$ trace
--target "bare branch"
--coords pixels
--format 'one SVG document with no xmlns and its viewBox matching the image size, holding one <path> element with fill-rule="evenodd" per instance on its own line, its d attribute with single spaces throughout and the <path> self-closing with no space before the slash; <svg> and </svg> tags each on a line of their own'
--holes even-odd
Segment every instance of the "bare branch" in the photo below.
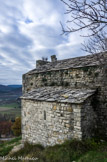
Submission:
<svg viewBox="0 0 107 162">
<path fill-rule="evenodd" d="M 83 50 L 86 52 L 93 54 L 101 52 L 103 52 L 107 51 L 107 40 L 106 33 L 102 33 L 104 32 L 101 33 L 96 35 L 93 36 L 95 37 L 90 38 L 88 41 L 88 43 L 84 42 L 85 43 L 81 45 L 83 45 L 82 51 Z"/>
<path fill-rule="evenodd" d="M 88 33 L 88 36 L 92 36 L 102 30 L 107 27 L 107 1 L 105 0 L 95 0 L 97 1 L 91 0 L 93 1 L 84 0 L 78 1 L 80 0 L 61 0 L 67 7 L 68 8 L 66 14 L 70 14 L 71 18 L 71 19 L 67 21 L 67 28 L 68 29 L 64 29 L 63 27 L 63 33 L 68 33 L 77 32 L 77 31 L 86 29 L 91 30 L 92 33 L 89 35 Z"/>
</svg>

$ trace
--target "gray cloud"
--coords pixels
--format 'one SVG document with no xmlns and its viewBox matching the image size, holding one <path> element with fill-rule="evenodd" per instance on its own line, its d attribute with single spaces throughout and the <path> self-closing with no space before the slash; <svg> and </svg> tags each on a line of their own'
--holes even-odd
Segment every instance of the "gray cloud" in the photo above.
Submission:
<svg viewBox="0 0 107 162">
<path fill-rule="evenodd" d="M 47 0 L 48 1 L 40 0 L 42 1 L 34 0 L 18 0 L 11 1 L 13 0 L 8 0 L 4 1 L 0 0 L 0 84 L 21 84 L 22 75 L 33 68 L 35 68 L 35 64 L 36 60 L 44 56 L 49 58 L 51 54 L 57 54 L 58 59 L 63 59 L 65 58 L 79 56 L 83 54 L 80 50 L 80 43 L 84 40 L 77 35 L 73 34 L 68 36 L 61 35 L 61 30 L 60 21 L 65 22 L 67 17 L 64 14 L 64 7 L 60 0 L 58 2 L 57 0 L 53 1 Z"/>
</svg>

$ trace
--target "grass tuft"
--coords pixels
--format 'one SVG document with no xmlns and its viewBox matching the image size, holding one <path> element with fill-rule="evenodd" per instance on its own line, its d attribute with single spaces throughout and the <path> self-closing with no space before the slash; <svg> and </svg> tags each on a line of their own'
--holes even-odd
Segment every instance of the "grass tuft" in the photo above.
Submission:
<svg viewBox="0 0 107 162">
<path fill-rule="evenodd" d="M 10 156 L 15 158 L 18 159 L 18 157 L 22 157 L 27 158 L 25 157 L 32 158 L 37 158 L 36 162 L 70 162 L 74 161 L 79 162 L 91 162 L 89 161 L 96 162 L 103 162 L 101 161 L 107 162 L 107 142 L 103 141 L 104 142 L 100 141 L 94 139 L 81 141 L 75 139 L 73 140 L 67 140 L 62 144 L 57 144 L 54 146 L 49 146 L 44 148 L 42 145 L 38 144 L 34 144 L 34 145 L 27 142 L 24 143 L 24 147 L 18 151 L 11 154 Z M 13 147 L 19 144 L 20 144 L 21 137 L 18 137 L 10 141 L 0 144 L 0 156 L 7 156 Z M 7 162 L 12 162 L 12 160 L 7 160 Z M 18 160 L 18 162 L 22 162 L 22 160 Z M 26 162 L 26 160 L 23 160 L 23 162 Z"/>
<path fill-rule="evenodd" d="M 101 161 L 107 162 L 107 142 L 103 142 L 103 143 L 97 141 L 97 142 L 93 139 L 91 140 L 80 141 L 78 140 L 68 140 L 66 141 L 62 144 L 58 144 L 54 146 L 49 146 L 45 148 L 42 145 L 38 144 L 34 145 L 30 144 L 27 142 L 25 142 L 24 147 L 20 150 L 12 155 L 12 156 L 18 158 L 19 156 L 26 157 L 32 158 L 30 157 L 38 158 L 37 162 L 70 162 L 74 161 L 79 162 L 88 162 L 92 161 L 103 162 Z"/>
<path fill-rule="evenodd" d="M 1 144 L 0 145 L 0 156 L 5 156 L 11 151 L 13 147 L 19 144 L 20 144 L 21 137 L 17 137 L 17 138 L 10 140 L 12 141 L 5 142 Z"/>
</svg>

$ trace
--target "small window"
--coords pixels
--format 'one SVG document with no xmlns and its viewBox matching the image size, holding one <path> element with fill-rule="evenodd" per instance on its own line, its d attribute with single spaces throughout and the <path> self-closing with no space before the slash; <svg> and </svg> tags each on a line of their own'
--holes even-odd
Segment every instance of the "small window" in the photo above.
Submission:
<svg viewBox="0 0 107 162">
<path fill-rule="evenodd" d="M 46 120 L 46 111 L 44 111 L 44 120 Z"/>
<path fill-rule="evenodd" d="M 64 115 L 65 114 L 61 113 L 61 117 L 64 117 Z"/>
</svg>

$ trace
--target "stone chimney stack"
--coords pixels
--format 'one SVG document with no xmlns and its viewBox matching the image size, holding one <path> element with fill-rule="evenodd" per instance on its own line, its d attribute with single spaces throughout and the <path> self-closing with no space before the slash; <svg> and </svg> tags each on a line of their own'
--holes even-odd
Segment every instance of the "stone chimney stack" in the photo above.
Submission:
<svg viewBox="0 0 107 162">
<path fill-rule="evenodd" d="M 53 62 L 57 61 L 56 55 L 52 55 L 51 58 L 51 62 Z"/>
</svg>

